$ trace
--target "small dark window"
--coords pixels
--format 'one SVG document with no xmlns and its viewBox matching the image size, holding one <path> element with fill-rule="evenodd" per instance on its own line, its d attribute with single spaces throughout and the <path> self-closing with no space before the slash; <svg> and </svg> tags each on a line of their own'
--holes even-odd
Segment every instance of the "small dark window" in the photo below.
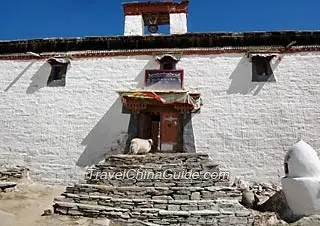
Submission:
<svg viewBox="0 0 320 226">
<path fill-rule="evenodd" d="M 261 56 L 257 55 L 252 57 L 252 82 L 266 82 L 275 81 L 272 68 L 271 67 L 270 62 L 274 56 L 275 55 L 265 56 Z"/>
<path fill-rule="evenodd" d="M 167 70 L 171 70 L 175 69 L 175 67 L 174 63 L 170 62 L 166 62 L 162 64 L 162 68 L 160 69 Z"/>
<path fill-rule="evenodd" d="M 53 87 L 61 86 L 65 86 L 66 84 L 66 75 L 68 66 L 70 62 L 69 60 L 59 60 L 51 59 L 47 61 L 51 66 L 51 71 L 47 82 L 47 86 L 55 86 Z"/>
<path fill-rule="evenodd" d="M 289 174 L 288 163 L 284 163 L 284 167 L 285 175 L 288 175 Z"/>
<path fill-rule="evenodd" d="M 160 69 L 163 70 L 172 70 L 176 69 L 177 60 L 175 59 L 171 56 L 165 56 L 163 57 L 159 60 L 160 64 Z"/>
</svg>

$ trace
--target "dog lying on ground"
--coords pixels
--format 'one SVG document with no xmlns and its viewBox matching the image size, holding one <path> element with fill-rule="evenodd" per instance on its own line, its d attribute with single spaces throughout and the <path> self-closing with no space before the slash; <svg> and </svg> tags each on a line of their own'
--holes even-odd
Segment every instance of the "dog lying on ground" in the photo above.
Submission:
<svg viewBox="0 0 320 226">
<path fill-rule="evenodd" d="M 135 155 L 140 154 L 145 154 L 149 153 L 153 144 L 153 140 L 151 139 L 145 139 L 135 138 L 131 140 L 129 154 Z"/>
</svg>

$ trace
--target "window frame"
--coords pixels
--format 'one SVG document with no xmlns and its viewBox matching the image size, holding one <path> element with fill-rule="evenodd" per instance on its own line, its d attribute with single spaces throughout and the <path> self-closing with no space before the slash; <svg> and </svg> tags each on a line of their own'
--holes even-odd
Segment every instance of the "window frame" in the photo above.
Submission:
<svg viewBox="0 0 320 226">
<path fill-rule="evenodd" d="M 160 70 L 176 70 L 176 66 L 178 62 L 179 61 L 170 55 L 166 55 L 162 57 L 160 58 L 162 59 L 158 59 L 158 61 L 160 65 Z M 165 65 L 170 65 L 172 66 L 167 68 L 163 66 Z"/>
<path fill-rule="evenodd" d="M 254 82 L 272 82 L 276 81 L 275 79 L 273 70 L 271 66 L 271 60 L 276 56 L 272 54 L 268 55 L 262 55 L 256 54 L 258 55 L 250 56 L 250 58 L 252 66 L 252 77 L 251 81 Z"/>
<path fill-rule="evenodd" d="M 63 58 L 60 59 L 62 59 L 61 61 L 57 59 L 53 58 L 51 59 L 49 59 L 48 62 L 50 64 L 51 68 L 50 74 L 47 81 L 47 86 L 50 87 L 61 87 L 66 85 L 66 76 L 69 64 L 70 64 L 70 61 Z"/>
</svg>

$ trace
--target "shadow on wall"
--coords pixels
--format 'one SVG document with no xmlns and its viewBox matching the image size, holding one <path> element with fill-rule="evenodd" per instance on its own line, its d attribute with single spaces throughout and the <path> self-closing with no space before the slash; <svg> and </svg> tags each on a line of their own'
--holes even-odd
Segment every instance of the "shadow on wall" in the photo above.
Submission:
<svg viewBox="0 0 320 226">
<path fill-rule="evenodd" d="M 227 91 L 228 94 L 242 94 L 244 95 L 253 92 L 253 95 L 257 95 L 261 90 L 265 84 L 267 82 L 252 82 L 252 65 L 248 58 L 245 55 L 240 61 L 235 69 L 229 78 L 232 80 L 230 85 Z M 271 70 L 274 71 L 277 67 L 281 61 L 281 57 L 279 55 L 278 57 L 275 61 L 271 61 L 270 64 Z"/>
<path fill-rule="evenodd" d="M 186 113 L 185 115 L 184 113 L 183 128 L 183 152 L 186 153 L 195 153 L 196 151 L 194 135 L 194 132 L 192 122 L 192 117 L 195 115 L 191 113 Z"/>
<path fill-rule="evenodd" d="M 52 68 L 50 64 L 47 62 L 45 62 L 33 76 L 31 79 L 31 82 L 26 92 L 27 94 L 31 94 L 35 92 L 44 87 L 47 87 L 48 78 L 49 78 Z M 69 64 L 67 68 L 67 72 L 71 67 L 71 64 Z"/>
<path fill-rule="evenodd" d="M 90 132 L 84 139 L 81 144 L 86 146 L 85 150 L 81 155 L 77 162 L 76 166 L 84 167 L 99 163 L 102 160 L 104 160 L 106 154 L 118 154 L 124 152 L 127 140 L 127 136 L 130 117 L 130 114 L 122 114 L 122 104 L 120 98 L 118 98 L 99 122 L 95 126 Z"/>
<path fill-rule="evenodd" d="M 20 79 L 27 71 L 35 62 L 34 60 L 33 62 L 29 63 L 25 69 L 20 73 L 19 74 L 6 88 L 4 91 L 6 92 Z"/>
<path fill-rule="evenodd" d="M 145 70 L 150 69 L 158 69 L 160 68 L 159 63 L 158 63 L 152 58 L 144 67 L 142 70 L 135 79 L 134 81 L 137 82 L 137 87 L 135 88 L 142 89 L 144 88 L 145 80 Z"/>
<path fill-rule="evenodd" d="M 31 94 L 42 88 L 47 86 L 47 81 L 51 71 L 51 66 L 49 63 L 45 62 L 33 76 L 31 79 L 31 82 L 26 92 L 27 94 Z"/>
<path fill-rule="evenodd" d="M 255 82 L 252 82 L 252 65 L 249 61 L 249 60 L 245 55 L 240 61 L 237 66 L 235 70 L 231 73 L 230 79 L 232 80 L 228 90 L 227 91 L 228 94 L 244 94 L 242 95 L 248 94 L 254 91 L 253 95 L 257 95 L 260 91 L 262 88 L 264 84 L 264 82 L 259 83 Z"/>
<path fill-rule="evenodd" d="M 127 152 L 129 147 L 130 142 L 132 138 L 136 137 L 137 133 L 137 126 L 138 120 L 132 115 L 128 111 L 126 115 L 122 113 L 122 103 L 119 97 L 113 104 L 108 111 L 103 117 L 95 126 L 81 143 L 83 145 L 87 145 L 84 151 L 79 158 L 76 165 L 82 167 L 90 166 L 98 163 L 104 159 L 106 155 L 118 154 Z M 150 59 L 147 63 L 142 70 L 134 80 L 137 84 L 135 88 L 140 89 L 144 88 L 145 70 L 148 69 L 155 69 L 159 68 L 159 64 L 153 59 Z"/>
</svg>

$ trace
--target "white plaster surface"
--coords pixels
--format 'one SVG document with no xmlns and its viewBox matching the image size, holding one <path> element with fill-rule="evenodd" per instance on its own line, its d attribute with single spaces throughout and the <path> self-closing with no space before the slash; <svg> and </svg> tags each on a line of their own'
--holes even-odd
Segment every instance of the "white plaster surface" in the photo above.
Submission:
<svg viewBox="0 0 320 226">
<path fill-rule="evenodd" d="M 287 163 L 289 172 L 287 176 L 289 178 L 313 177 L 320 177 L 320 161 L 318 156 L 315 150 L 308 144 L 303 141 L 299 141 L 299 142 L 295 144 L 292 148 L 290 148 L 286 155 L 285 159 L 285 163 Z"/>
<path fill-rule="evenodd" d="M 85 163 L 99 160 L 103 154 L 117 149 L 118 142 L 123 143 L 128 126 L 128 117 L 121 114 L 116 91 L 143 87 L 144 69 L 156 69 L 160 66 L 155 62 L 152 56 L 94 58 L 73 60 L 67 73 L 65 87 L 47 87 L 40 83 L 37 90 L 30 87 L 37 87 L 35 76 L 48 76 L 45 61 L 0 61 L 0 166 L 17 164 L 29 167 L 31 178 L 49 183 L 64 183 L 83 178 L 83 171 L 75 165 L 81 159 Z M 185 70 L 185 88 L 201 92 L 204 104 L 200 113 L 193 116 L 193 126 L 197 151 L 205 151 L 224 168 L 231 171 L 231 175 L 242 177 L 246 180 L 270 181 L 279 183 L 283 172 L 283 150 L 290 147 L 300 137 L 319 151 L 320 141 L 319 137 L 320 131 L 320 53 L 287 54 L 274 71 L 277 82 L 267 83 L 251 83 L 251 64 L 240 54 L 216 55 L 197 55 L 183 56 L 176 67 Z"/>
<path fill-rule="evenodd" d="M 187 15 L 184 13 L 174 13 L 169 15 L 170 17 L 170 34 L 183 34 L 187 33 Z"/>
<path fill-rule="evenodd" d="M 144 23 L 142 15 L 126 15 L 125 18 L 124 35 L 127 36 L 142 36 L 144 33 Z"/>
<path fill-rule="evenodd" d="M 320 177 L 314 177 L 316 178 L 308 177 L 303 178 L 283 178 L 282 181 L 283 190 L 285 194 L 287 202 L 291 210 L 297 215 L 307 215 L 307 216 L 316 214 L 320 214 L 320 194 L 319 196 L 320 188 Z"/>
<path fill-rule="evenodd" d="M 287 202 L 289 206 L 294 213 L 298 215 L 305 215 L 320 214 L 320 162 L 317 154 L 313 148 L 309 145 L 303 141 L 300 141 L 294 145 L 289 150 L 285 158 L 285 163 L 288 164 L 288 174 L 281 180 L 284 193 L 286 197 Z"/>
</svg>

